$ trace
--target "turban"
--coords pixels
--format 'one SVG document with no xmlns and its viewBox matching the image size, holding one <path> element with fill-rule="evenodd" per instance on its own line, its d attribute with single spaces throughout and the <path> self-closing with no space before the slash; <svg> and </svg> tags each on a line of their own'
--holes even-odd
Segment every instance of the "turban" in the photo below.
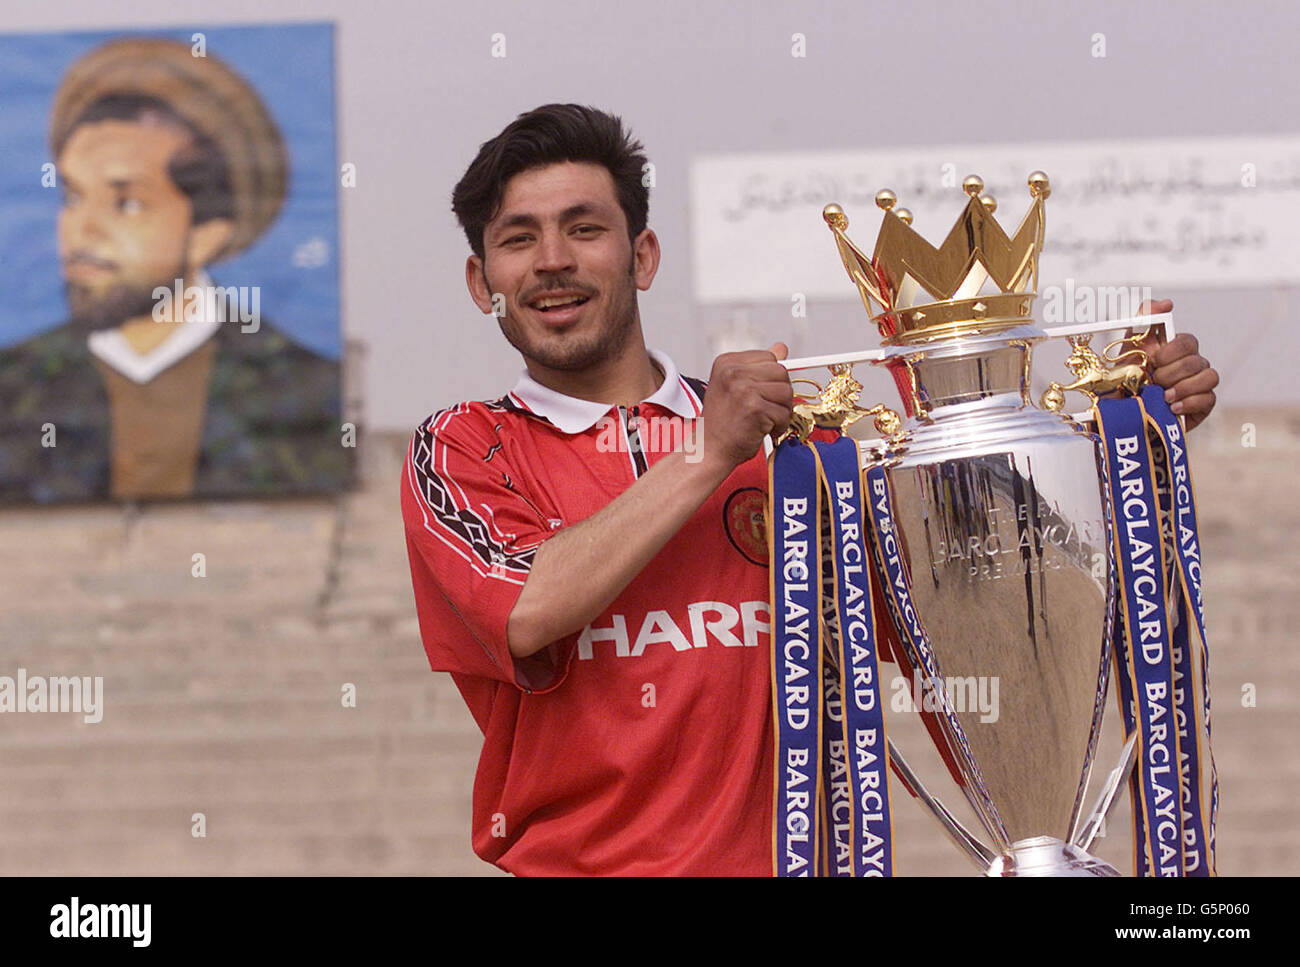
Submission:
<svg viewBox="0 0 1300 967">
<path fill-rule="evenodd" d="M 287 152 L 278 129 L 253 87 L 215 56 L 194 56 L 189 45 L 168 39 L 128 38 L 108 42 L 80 58 L 67 72 L 55 96 L 50 125 L 50 144 L 56 159 L 81 115 L 99 100 L 112 95 L 140 95 L 158 99 L 217 145 L 228 163 L 235 223 L 231 239 L 214 260 L 229 257 L 249 247 L 275 219 L 283 203 L 287 184 Z"/>
</svg>

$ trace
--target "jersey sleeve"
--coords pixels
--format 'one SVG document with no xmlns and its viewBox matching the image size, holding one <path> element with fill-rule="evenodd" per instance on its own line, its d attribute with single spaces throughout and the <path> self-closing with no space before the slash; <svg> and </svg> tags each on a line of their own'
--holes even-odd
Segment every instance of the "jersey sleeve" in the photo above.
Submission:
<svg viewBox="0 0 1300 967">
<path fill-rule="evenodd" d="M 414 434 L 406 458 L 401 485 L 401 503 L 421 637 L 432 669 L 506 683 L 530 692 L 554 689 L 564 677 L 559 645 L 553 645 L 525 659 L 515 659 L 508 649 L 507 621 L 528 577 L 537 548 L 553 533 L 527 496 L 517 491 L 519 475 L 512 472 L 490 413 L 475 404 L 462 404 L 432 416 Z"/>
</svg>

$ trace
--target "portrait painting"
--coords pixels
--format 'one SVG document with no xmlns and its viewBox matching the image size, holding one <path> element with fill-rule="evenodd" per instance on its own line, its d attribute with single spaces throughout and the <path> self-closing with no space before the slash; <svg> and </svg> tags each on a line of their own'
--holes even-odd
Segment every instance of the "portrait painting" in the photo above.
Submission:
<svg viewBox="0 0 1300 967">
<path fill-rule="evenodd" d="M 0 279 L 7 296 L 0 308 L 0 502 L 33 504 L 333 493 L 347 484 L 354 444 L 342 422 L 337 207 L 340 180 L 335 151 L 333 31 L 327 24 L 104 34 L 31 34 L 0 37 L 0 86 L 8 92 L 0 130 Z"/>
</svg>

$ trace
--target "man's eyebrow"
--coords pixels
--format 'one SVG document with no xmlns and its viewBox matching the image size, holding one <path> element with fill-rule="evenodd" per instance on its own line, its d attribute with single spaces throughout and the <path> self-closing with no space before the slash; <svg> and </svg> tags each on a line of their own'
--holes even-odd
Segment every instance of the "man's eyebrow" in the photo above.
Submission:
<svg viewBox="0 0 1300 967">
<path fill-rule="evenodd" d="M 539 219 L 531 213 L 517 213 L 507 217 L 494 227 L 493 235 L 497 236 L 511 229 L 520 227 L 535 228 L 540 225 Z M 606 214 L 605 207 L 589 202 L 581 202 L 564 209 L 560 214 L 559 219 L 562 223 L 586 216 Z"/>
<path fill-rule="evenodd" d="M 108 181 L 108 185 L 114 190 L 119 192 L 128 190 L 134 186 L 141 183 L 139 179 L 127 178 L 115 178 Z M 59 171 L 58 174 L 67 187 L 77 190 L 80 187 L 77 181 L 63 171 Z"/>
<path fill-rule="evenodd" d="M 498 235 L 513 228 L 520 227 L 536 227 L 539 223 L 536 217 L 530 214 L 524 213 L 517 213 L 508 217 L 494 226 L 493 235 Z"/>
</svg>

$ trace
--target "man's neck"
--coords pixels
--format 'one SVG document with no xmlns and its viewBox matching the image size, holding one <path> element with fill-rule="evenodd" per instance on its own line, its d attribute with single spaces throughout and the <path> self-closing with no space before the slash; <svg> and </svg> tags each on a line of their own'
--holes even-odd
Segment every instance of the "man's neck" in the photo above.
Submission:
<svg viewBox="0 0 1300 967">
<path fill-rule="evenodd" d="M 631 406 L 652 396 L 662 384 L 665 375 L 657 363 L 650 357 L 642 339 L 636 338 L 619 357 L 579 372 L 557 370 L 542 366 L 531 360 L 526 360 L 526 367 L 531 378 L 543 386 L 568 397 L 613 405 Z"/>
<path fill-rule="evenodd" d="M 175 297 L 175 282 L 171 289 L 171 311 L 163 315 L 162 320 L 156 319 L 151 313 L 131 318 L 122 323 L 118 330 L 131 348 L 139 355 L 145 356 L 162 344 L 178 331 L 185 318 L 185 296 L 191 286 L 197 284 L 188 277 L 182 281 L 181 289 L 182 299 L 177 301 Z"/>
</svg>

